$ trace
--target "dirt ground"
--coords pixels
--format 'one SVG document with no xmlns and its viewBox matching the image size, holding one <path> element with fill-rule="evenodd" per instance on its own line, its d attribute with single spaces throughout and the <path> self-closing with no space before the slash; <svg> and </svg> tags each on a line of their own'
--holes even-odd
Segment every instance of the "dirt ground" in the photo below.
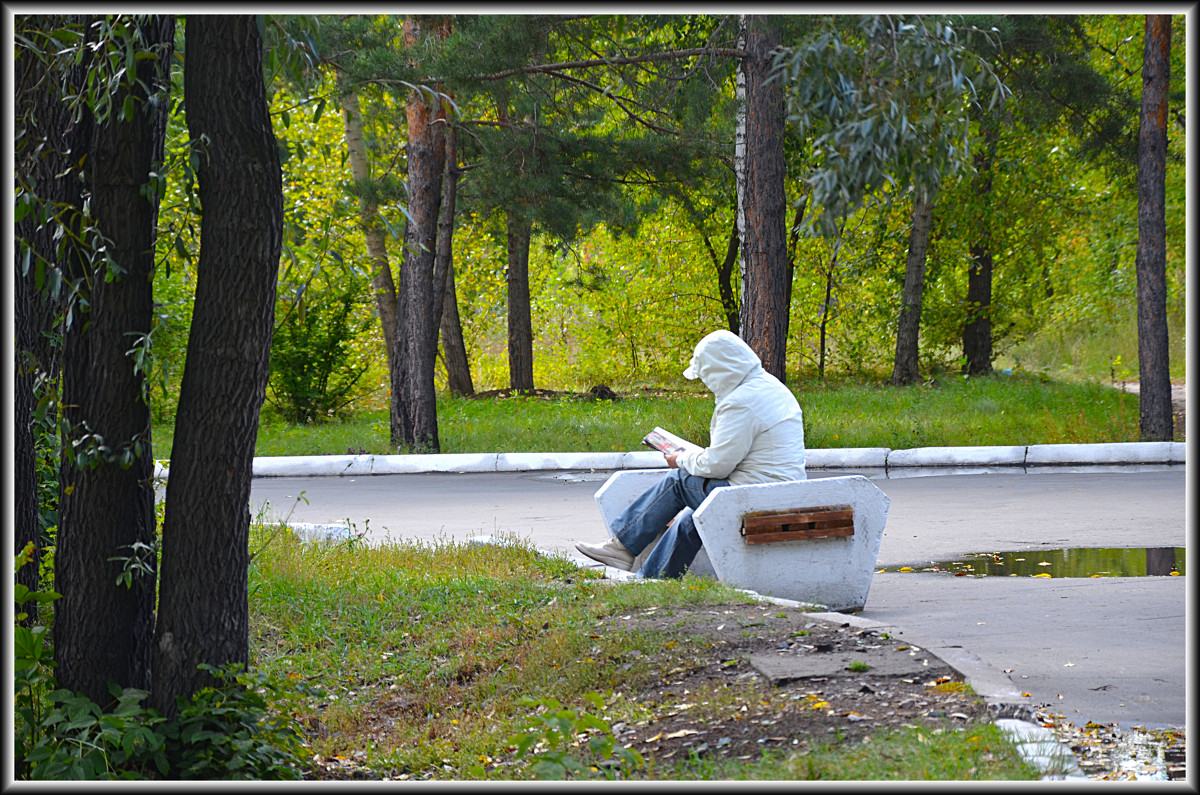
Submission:
<svg viewBox="0 0 1200 795">
<path fill-rule="evenodd" d="M 660 631 L 666 634 L 661 653 L 630 652 L 625 658 L 610 660 L 615 667 L 662 663 L 663 675 L 650 687 L 624 696 L 647 709 L 648 719 L 612 724 L 616 742 L 668 767 L 691 758 L 757 759 L 765 749 L 800 751 L 825 743 L 857 743 L 878 730 L 907 726 L 925 726 L 934 731 L 963 729 L 991 720 L 983 701 L 965 693 L 957 673 L 924 650 L 874 632 L 812 619 L 799 609 L 755 603 L 692 607 L 663 607 L 640 609 L 605 619 L 595 632 Z M 372 771 L 356 759 L 318 759 L 314 778 L 329 780 L 396 778 L 425 779 L 427 774 Z"/>
<path fill-rule="evenodd" d="M 814 620 L 798 609 L 761 604 L 692 608 L 659 608 L 611 618 L 608 623 L 614 631 L 652 629 L 667 632 L 676 645 L 687 644 L 696 651 L 692 664 L 665 671 L 661 682 L 636 695 L 638 701 L 652 708 L 657 717 L 631 725 L 619 723 L 612 727 L 619 742 L 661 762 L 683 760 L 693 754 L 748 759 L 759 756 L 763 748 L 796 748 L 829 742 L 855 743 L 877 730 L 907 726 L 959 728 L 990 720 L 983 700 L 963 693 L 956 673 L 937 658 L 918 648 L 876 632 Z"/>
</svg>

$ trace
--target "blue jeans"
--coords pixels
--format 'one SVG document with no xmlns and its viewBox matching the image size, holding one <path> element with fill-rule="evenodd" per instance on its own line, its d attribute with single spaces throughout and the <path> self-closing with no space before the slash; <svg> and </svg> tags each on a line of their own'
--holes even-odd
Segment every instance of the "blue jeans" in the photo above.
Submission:
<svg viewBox="0 0 1200 795">
<path fill-rule="evenodd" d="M 662 532 L 667 525 L 684 508 L 696 509 L 714 488 L 729 485 L 726 479 L 696 477 L 681 469 L 672 469 L 661 481 L 638 497 L 614 521 L 613 534 L 635 558 Z M 694 524 L 691 511 L 687 512 L 667 530 L 645 561 L 639 574 L 647 578 L 681 577 L 700 550 L 702 543 Z"/>
</svg>

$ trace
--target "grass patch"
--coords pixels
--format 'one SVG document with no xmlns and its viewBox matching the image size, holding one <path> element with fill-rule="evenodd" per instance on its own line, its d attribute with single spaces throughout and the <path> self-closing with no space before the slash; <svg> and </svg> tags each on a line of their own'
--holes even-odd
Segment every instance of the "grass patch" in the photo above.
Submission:
<svg viewBox="0 0 1200 795">
<path fill-rule="evenodd" d="M 670 706 L 640 701 L 633 695 L 668 672 L 694 665 L 692 644 L 668 642 L 658 631 L 604 629 L 605 620 L 634 610 L 746 602 L 746 597 L 715 582 L 693 579 L 618 584 L 517 542 L 494 547 L 450 543 L 304 544 L 282 527 L 252 527 L 250 585 L 252 665 L 271 678 L 315 688 L 314 694 L 295 702 L 293 717 L 306 729 L 312 764 L 325 770 L 356 770 L 397 777 L 458 780 L 526 780 L 545 772 L 556 757 L 580 762 L 571 777 L 592 779 L 825 778 L 1036 778 L 1011 747 L 985 727 L 963 732 L 925 730 L 923 735 L 878 733 L 865 747 L 806 748 L 806 756 L 780 753 L 727 765 L 696 759 L 673 760 L 669 766 L 634 763 L 606 738 L 612 725 L 654 718 Z M 735 688 L 709 694 L 715 710 L 728 700 L 751 697 Z"/>
<path fill-rule="evenodd" d="M 1139 441 L 1138 397 L 1095 382 L 1054 381 L 1041 375 L 1019 374 L 968 379 L 956 374 L 943 376 L 934 384 L 898 388 L 873 382 L 807 379 L 791 385 L 804 412 L 808 448 L 881 447 L 900 449 L 927 446 L 1009 445 Z M 706 444 L 713 400 L 707 392 L 636 391 L 616 402 L 565 397 L 441 398 L 438 409 L 441 450 L 446 453 L 536 452 L 596 452 L 640 450 L 642 434 L 658 424 L 700 444 Z M 345 420 L 313 425 L 291 425 L 266 411 L 261 419 L 256 450 L 258 456 L 289 456 L 358 453 L 391 454 L 387 410 L 364 411 Z M 169 457 L 173 429 L 168 418 L 154 426 L 156 456 Z"/>
</svg>

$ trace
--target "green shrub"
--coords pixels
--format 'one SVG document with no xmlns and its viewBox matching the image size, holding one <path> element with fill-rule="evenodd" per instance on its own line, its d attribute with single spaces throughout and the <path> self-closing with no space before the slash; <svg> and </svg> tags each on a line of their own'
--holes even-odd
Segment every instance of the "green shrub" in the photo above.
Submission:
<svg viewBox="0 0 1200 795">
<path fill-rule="evenodd" d="M 190 699 L 178 698 L 179 717 L 168 722 L 154 709 L 142 706 L 147 691 L 108 685 L 116 705 L 107 712 L 86 696 L 57 687 L 48 628 L 20 626 L 27 614 L 19 609 L 15 616 L 14 653 L 14 689 L 16 760 L 15 770 L 17 779 L 52 780 L 228 779 L 285 780 L 302 778 L 304 743 L 288 712 L 277 707 L 286 701 L 285 691 L 259 672 L 240 673 L 236 667 L 200 666 L 215 676 L 219 686 L 204 688 Z M 36 592 L 16 583 L 13 595 L 18 608 L 32 602 L 45 605 L 60 597 L 52 591 Z M 15 559 L 18 568 L 31 558 L 32 543 Z"/>
<path fill-rule="evenodd" d="M 337 290 L 329 288 L 317 297 L 308 297 L 303 289 L 281 295 L 277 311 L 278 323 L 274 333 L 267 400 L 287 422 L 309 424 L 338 417 L 367 390 L 361 379 L 370 367 L 368 356 L 355 352 L 355 341 L 371 327 L 371 317 L 360 309 L 360 291 L 355 285 Z"/>
</svg>

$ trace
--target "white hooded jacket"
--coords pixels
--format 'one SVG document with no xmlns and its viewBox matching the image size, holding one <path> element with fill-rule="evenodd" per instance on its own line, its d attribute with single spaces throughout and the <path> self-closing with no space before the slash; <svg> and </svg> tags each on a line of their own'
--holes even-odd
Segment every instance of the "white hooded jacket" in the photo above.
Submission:
<svg viewBox="0 0 1200 795">
<path fill-rule="evenodd" d="M 802 411 L 790 390 L 762 367 L 760 359 L 740 337 L 726 330 L 718 330 L 709 334 L 698 343 L 684 375 L 690 379 L 700 378 L 714 394 L 716 401 L 710 424 L 710 443 L 708 447 L 679 454 L 676 464 L 692 475 L 711 478 L 727 478 L 731 485 L 806 479 Z"/>
</svg>

